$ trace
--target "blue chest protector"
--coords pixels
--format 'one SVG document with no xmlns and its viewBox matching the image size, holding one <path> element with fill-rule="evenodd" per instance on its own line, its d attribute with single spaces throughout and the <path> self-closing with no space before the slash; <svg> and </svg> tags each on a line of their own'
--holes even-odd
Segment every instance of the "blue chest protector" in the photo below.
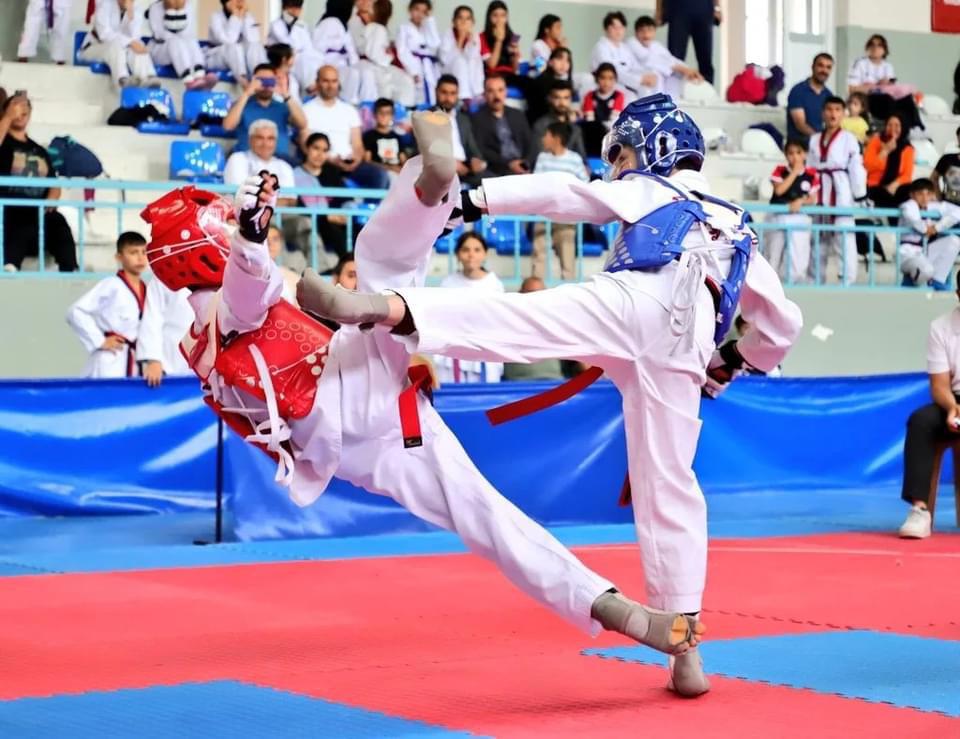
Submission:
<svg viewBox="0 0 960 739">
<path fill-rule="evenodd" d="M 679 258 L 684 250 L 683 241 L 691 229 L 701 223 L 709 227 L 709 218 L 701 203 L 692 199 L 665 179 L 643 172 L 643 176 L 651 176 L 680 195 L 682 199 L 671 202 L 655 210 L 636 223 L 624 225 L 615 242 L 613 251 L 604 270 L 611 273 L 626 270 L 655 271 Z M 699 200 L 722 206 L 741 216 L 738 230 L 743 232 L 732 244 L 733 251 L 729 273 L 720 285 L 708 281 L 716 303 L 717 315 L 714 342 L 719 345 L 728 332 L 736 312 L 751 253 L 753 235 L 746 229 L 751 217 L 741 209 L 725 201 L 695 192 Z"/>
</svg>

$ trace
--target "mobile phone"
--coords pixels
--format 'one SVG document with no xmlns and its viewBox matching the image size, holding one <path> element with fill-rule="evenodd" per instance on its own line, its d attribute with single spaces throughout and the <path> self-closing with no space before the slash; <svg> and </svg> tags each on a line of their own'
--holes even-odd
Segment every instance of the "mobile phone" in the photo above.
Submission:
<svg viewBox="0 0 960 739">
<path fill-rule="evenodd" d="M 276 87 L 276 78 L 260 78 L 261 86 L 265 88 L 272 88 Z"/>
</svg>

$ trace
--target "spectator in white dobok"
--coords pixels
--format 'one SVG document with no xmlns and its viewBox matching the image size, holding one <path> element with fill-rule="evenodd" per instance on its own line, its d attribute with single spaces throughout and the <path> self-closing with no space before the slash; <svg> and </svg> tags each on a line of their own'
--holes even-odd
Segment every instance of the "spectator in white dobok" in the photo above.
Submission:
<svg viewBox="0 0 960 739">
<path fill-rule="evenodd" d="M 901 236 L 900 255 L 904 286 L 932 287 L 936 290 L 947 291 L 953 289 L 948 284 L 949 276 L 960 250 L 960 236 L 942 233 L 952 228 L 960 221 L 960 208 L 952 204 L 936 202 L 933 182 L 925 177 L 914 181 L 909 188 L 910 197 L 900 206 L 900 224 L 911 230 Z M 921 211 L 931 214 L 936 213 L 941 217 L 937 219 L 922 216 Z"/>
<path fill-rule="evenodd" d="M 157 0 L 148 7 L 147 18 L 152 38 L 149 45 L 150 54 L 156 64 L 163 65 L 172 65 L 179 78 L 184 82 L 186 89 L 211 89 L 218 80 L 217 76 L 206 71 L 206 61 L 195 32 L 195 20 L 186 0 Z"/>
<path fill-rule="evenodd" d="M 638 18 L 634 25 L 634 37 L 625 42 L 636 60 L 636 70 L 643 74 L 656 74 L 656 83 L 653 87 L 652 92 L 664 92 L 678 99 L 683 97 L 685 82 L 702 83 L 704 79 L 700 72 L 688 66 L 681 60 L 672 55 L 665 45 L 656 40 L 656 24 L 653 18 L 645 15 Z"/>
<path fill-rule="evenodd" d="M 194 312 L 188 300 L 190 289 L 183 288 L 175 292 L 169 289 L 159 279 L 152 279 L 147 285 L 145 305 L 140 323 L 136 356 L 141 366 L 141 373 L 150 387 L 160 386 L 164 376 L 184 376 L 193 374 L 180 350 L 180 343 L 194 321 Z"/>
<path fill-rule="evenodd" d="M 140 86 L 159 87 L 160 83 L 147 47 L 140 39 L 140 15 L 136 13 L 134 0 L 97 0 L 92 29 L 88 32 L 82 43 L 79 58 L 86 62 L 99 62 L 108 64 L 114 83 L 119 87 Z"/>
<path fill-rule="evenodd" d="M 396 101 L 408 107 L 413 107 L 416 102 L 414 78 L 402 69 L 394 65 L 394 56 L 387 26 L 392 14 L 392 3 L 388 0 L 377 0 L 373 4 L 370 20 L 359 28 L 360 41 L 357 45 L 361 57 L 360 66 L 372 72 L 380 96 Z"/>
<path fill-rule="evenodd" d="M 50 57 L 56 64 L 63 65 L 68 60 L 71 49 L 71 31 L 70 20 L 72 0 L 28 0 L 22 33 L 17 51 L 17 61 L 26 62 L 37 54 L 39 39 L 42 31 L 47 35 Z"/>
<path fill-rule="evenodd" d="M 208 66 L 212 68 L 225 68 L 229 70 L 240 85 L 245 87 L 248 83 L 251 75 L 258 65 L 267 63 L 267 56 L 260 35 L 260 27 L 253 15 L 248 9 L 245 0 L 221 0 L 221 10 L 215 12 L 210 19 L 208 35 L 210 44 L 205 53 Z"/>
<path fill-rule="evenodd" d="M 288 193 L 295 187 L 293 171 L 289 164 L 276 156 L 278 132 L 276 123 L 267 119 L 259 119 L 250 124 L 248 131 L 249 151 L 236 151 L 228 158 L 224 172 L 224 184 L 237 185 L 265 170 L 277 176 L 281 188 Z M 295 197 L 289 195 L 279 198 L 278 203 L 282 206 L 291 206 L 295 204 Z"/>
</svg>

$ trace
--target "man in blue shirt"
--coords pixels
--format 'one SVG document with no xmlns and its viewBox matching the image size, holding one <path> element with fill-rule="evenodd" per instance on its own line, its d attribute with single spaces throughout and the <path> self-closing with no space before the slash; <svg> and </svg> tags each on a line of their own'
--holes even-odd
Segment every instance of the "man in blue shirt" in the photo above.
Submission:
<svg viewBox="0 0 960 739">
<path fill-rule="evenodd" d="M 822 110 L 826 99 L 834 95 L 826 85 L 834 65 L 833 57 L 824 51 L 814 58 L 811 77 L 800 82 L 791 89 L 788 97 L 787 134 L 788 140 L 796 140 L 809 141 L 810 137 L 822 129 Z"/>
<path fill-rule="evenodd" d="M 300 132 L 306 129 L 306 118 L 298 101 L 289 94 L 285 78 L 278 79 L 274 68 L 268 64 L 260 64 L 255 70 L 250 82 L 239 97 L 235 100 L 222 124 L 226 130 L 239 130 L 239 139 L 234 151 L 245 151 L 249 149 L 248 132 L 250 124 L 257 120 L 264 119 L 270 120 L 276 124 L 278 133 L 276 154 L 279 158 L 287 160 L 293 155 L 288 129 L 288 123 Z"/>
</svg>

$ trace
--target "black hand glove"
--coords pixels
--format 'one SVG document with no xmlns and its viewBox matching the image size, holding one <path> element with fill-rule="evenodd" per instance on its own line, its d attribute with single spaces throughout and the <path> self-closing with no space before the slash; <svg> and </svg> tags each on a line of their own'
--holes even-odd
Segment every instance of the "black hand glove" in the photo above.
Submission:
<svg viewBox="0 0 960 739">
<path fill-rule="evenodd" d="M 730 384 L 740 373 L 746 363 L 737 348 L 736 341 L 731 340 L 715 351 L 706 371 L 707 378 L 703 388 L 703 393 L 711 398 L 716 398 L 725 391 Z"/>
<path fill-rule="evenodd" d="M 277 194 L 279 190 L 279 181 L 277 177 L 263 169 L 258 175 L 249 177 L 242 183 L 235 197 L 234 206 L 240 235 L 249 242 L 262 243 L 266 240 L 270 224 L 277 202 Z"/>
</svg>

